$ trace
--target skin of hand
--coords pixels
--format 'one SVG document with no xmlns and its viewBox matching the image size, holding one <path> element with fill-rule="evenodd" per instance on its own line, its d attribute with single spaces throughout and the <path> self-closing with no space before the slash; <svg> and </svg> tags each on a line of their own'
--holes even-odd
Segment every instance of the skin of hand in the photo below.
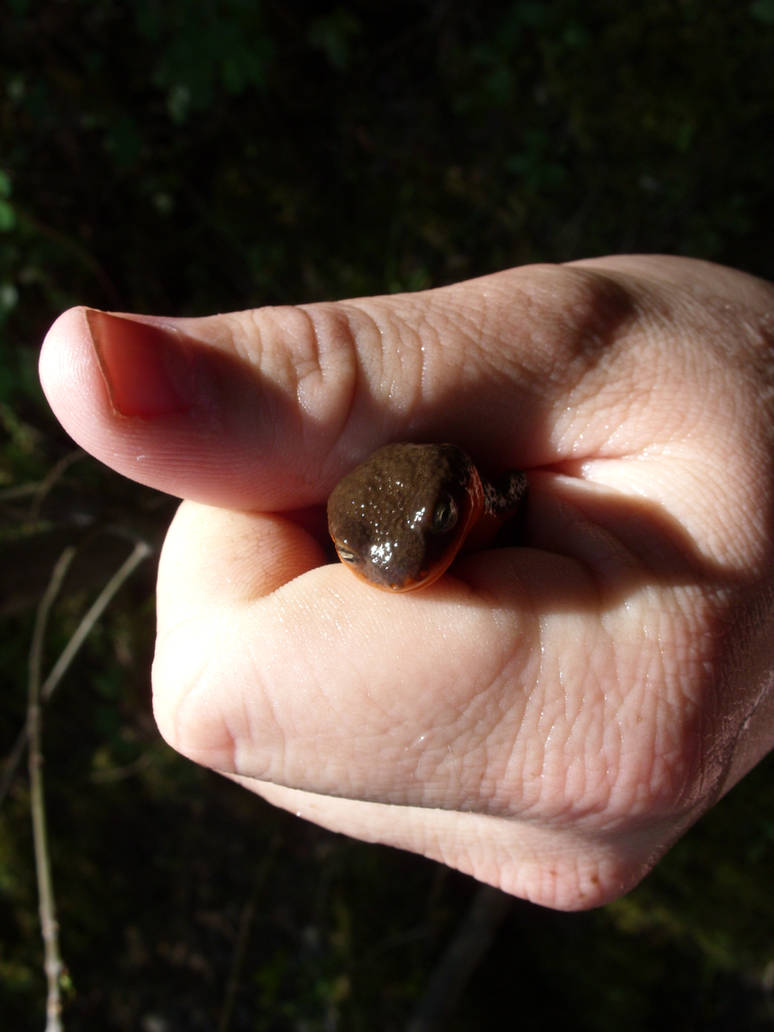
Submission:
<svg viewBox="0 0 774 1032">
<path fill-rule="evenodd" d="M 40 365 L 42 385 L 58 419 L 81 446 L 122 474 L 184 499 L 170 528 L 160 561 L 153 707 L 161 733 L 174 748 L 276 804 L 330 829 L 421 853 L 544 906 L 575 910 L 605 903 L 632 888 L 676 839 L 774 745 L 774 518 L 774 287 L 745 274 L 691 259 L 631 256 L 525 267 L 426 292 L 242 312 L 197 319 L 106 316 L 76 308 L 60 316 L 45 339 Z M 531 482 L 521 547 L 467 554 L 434 586 L 406 596 L 374 590 L 329 558 L 321 512 L 338 479 L 383 442 L 412 439 L 458 442 L 488 469 L 523 468 Z"/>
</svg>

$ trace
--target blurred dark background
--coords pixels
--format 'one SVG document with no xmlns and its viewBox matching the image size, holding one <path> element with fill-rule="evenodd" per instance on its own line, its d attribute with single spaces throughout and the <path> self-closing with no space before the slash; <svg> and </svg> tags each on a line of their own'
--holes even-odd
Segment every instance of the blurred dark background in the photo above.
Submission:
<svg viewBox="0 0 774 1032">
<path fill-rule="evenodd" d="M 522 263 L 627 251 L 661 251 L 704 257 L 774 279 L 772 176 L 774 172 L 774 0 L 656 0 L 637 6 L 602 0 L 468 4 L 445 2 L 312 4 L 178 0 L 6 0 L 0 11 L 0 665 L 5 683 L 0 718 L 3 755 L 8 753 L 25 718 L 27 666 L 35 607 L 64 546 L 78 549 L 46 637 L 46 670 L 138 537 L 157 547 L 175 505 L 81 457 L 47 411 L 34 370 L 40 339 L 58 312 L 73 304 L 179 315 L 428 287 Z M 154 559 L 141 564 L 97 625 L 46 711 L 44 748 L 53 871 L 68 979 L 67 1029 L 302 1030 L 403 1029 L 427 992 L 442 956 L 478 898 L 473 881 L 418 858 L 345 840 L 298 821 L 179 759 L 158 740 L 149 708 Z M 768 760 L 707 815 L 630 897 L 590 914 L 562 916 L 513 900 L 444 1029 L 764 1029 L 774 1023 L 774 832 Z M 7 1029 L 41 1029 L 45 992 L 24 763 L 0 809 L 0 1010 Z"/>
</svg>

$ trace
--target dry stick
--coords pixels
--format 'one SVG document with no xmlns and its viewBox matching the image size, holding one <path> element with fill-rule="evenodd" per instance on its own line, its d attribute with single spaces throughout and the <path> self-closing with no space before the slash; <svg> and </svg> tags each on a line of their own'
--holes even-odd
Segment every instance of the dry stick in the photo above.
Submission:
<svg viewBox="0 0 774 1032">
<path fill-rule="evenodd" d="M 48 701 L 95 624 L 119 589 L 141 562 L 152 554 L 152 548 L 146 543 L 140 540 L 135 546 L 132 552 L 106 584 L 80 622 L 39 691 L 43 702 Z M 29 737 L 29 727 L 26 723 L 21 730 L 6 763 L 0 785 L 0 806 L 8 792 Z"/>
<path fill-rule="evenodd" d="M 29 521 L 34 524 L 39 521 L 43 503 L 52 489 L 71 465 L 87 457 L 87 453 L 81 449 L 74 449 L 62 457 L 49 471 L 43 479 L 36 486 L 29 514 Z"/>
<path fill-rule="evenodd" d="M 107 583 L 83 618 L 43 684 L 41 678 L 43 643 L 50 610 L 76 552 L 74 545 L 65 549 L 57 562 L 37 611 L 29 658 L 28 710 L 26 734 L 21 743 L 22 751 L 25 739 L 29 738 L 29 767 L 32 821 L 41 926 L 45 955 L 44 969 L 47 981 L 46 1032 L 62 1032 L 60 985 L 62 968 L 46 829 L 41 746 L 42 731 L 41 702 L 48 700 L 93 627 L 114 595 L 140 562 L 149 556 L 153 550 L 144 542 L 139 542 L 119 569 Z"/>
<path fill-rule="evenodd" d="M 138 541 L 132 552 L 106 584 L 82 619 L 41 687 L 41 694 L 43 701 L 48 701 L 72 661 L 94 626 L 116 593 L 138 565 L 152 554 L 152 547 L 143 541 Z"/>
<path fill-rule="evenodd" d="M 432 974 L 424 994 L 407 1024 L 405 1032 L 440 1032 L 447 1027 L 455 1006 L 465 990 L 473 973 L 488 950 L 499 928 L 512 907 L 513 898 L 487 885 L 478 887 L 465 916 Z"/>
<path fill-rule="evenodd" d="M 64 550 L 56 564 L 37 610 L 30 651 L 28 669 L 28 703 L 27 726 L 30 744 L 29 755 L 29 768 L 32 822 L 41 927 L 45 957 L 44 967 L 47 983 L 46 1032 L 62 1032 L 61 1013 L 60 980 L 62 969 L 46 830 L 41 747 L 41 671 L 43 644 L 49 613 L 76 551 L 75 547 L 71 546 Z"/>
<path fill-rule="evenodd" d="M 217 1027 L 217 1032 L 228 1032 L 233 1014 L 242 970 L 259 896 L 262 891 L 280 844 L 280 839 L 276 834 L 270 842 L 261 862 L 256 872 L 250 896 L 242 910 L 232 957 L 231 969 L 228 978 L 224 1000 Z"/>
<path fill-rule="evenodd" d="M 55 484 L 73 463 L 87 457 L 87 453 L 79 448 L 67 453 L 53 466 L 42 480 L 16 484 L 0 490 L 0 502 L 12 501 L 32 497 L 32 507 L 26 521 L 33 523 L 38 521 L 42 502 Z"/>
</svg>

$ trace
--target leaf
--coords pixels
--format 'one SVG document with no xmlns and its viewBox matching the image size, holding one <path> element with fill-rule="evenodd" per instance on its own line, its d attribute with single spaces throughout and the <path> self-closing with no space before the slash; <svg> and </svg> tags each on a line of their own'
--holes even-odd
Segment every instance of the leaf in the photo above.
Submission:
<svg viewBox="0 0 774 1032">
<path fill-rule="evenodd" d="M 16 224 L 16 217 L 14 209 L 11 204 L 4 200 L 0 199 L 0 232 L 12 230 Z"/>
<path fill-rule="evenodd" d="M 752 18 L 764 24 L 770 25 L 774 25 L 774 0 L 756 0 L 756 2 L 752 3 L 749 8 Z"/>
</svg>

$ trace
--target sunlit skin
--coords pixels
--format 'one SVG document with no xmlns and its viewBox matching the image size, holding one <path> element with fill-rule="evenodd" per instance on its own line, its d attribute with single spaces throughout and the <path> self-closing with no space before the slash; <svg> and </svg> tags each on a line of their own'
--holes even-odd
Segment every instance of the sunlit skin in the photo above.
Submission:
<svg viewBox="0 0 774 1032">
<path fill-rule="evenodd" d="M 448 568 L 467 542 L 480 548 L 491 542 L 499 527 L 518 512 L 526 491 L 526 477 L 517 471 L 501 478 L 499 483 L 484 481 L 469 455 L 453 444 L 395 443 L 379 449 L 338 483 L 327 502 L 328 526 L 339 557 L 356 575 L 375 587 L 396 592 L 412 591 L 432 585 Z M 473 528 L 477 528 L 476 540 L 469 538 Z"/>
<path fill-rule="evenodd" d="M 526 266 L 433 290 L 182 319 L 68 310 L 49 331 L 40 360 L 41 381 L 54 413 L 76 441 L 119 473 L 183 499 L 166 537 L 159 565 L 153 707 L 160 732 L 175 749 L 273 803 L 337 832 L 414 851 L 545 906 L 571 910 L 599 905 L 633 888 L 674 842 L 774 745 L 774 287 L 744 273 L 698 261 L 664 256 L 618 256 L 554 266 Z M 324 509 L 335 484 L 383 445 L 395 441 L 455 442 L 485 471 L 525 470 L 530 487 L 514 546 L 463 551 L 436 582 L 407 593 L 375 590 L 332 559 Z"/>
</svg>

